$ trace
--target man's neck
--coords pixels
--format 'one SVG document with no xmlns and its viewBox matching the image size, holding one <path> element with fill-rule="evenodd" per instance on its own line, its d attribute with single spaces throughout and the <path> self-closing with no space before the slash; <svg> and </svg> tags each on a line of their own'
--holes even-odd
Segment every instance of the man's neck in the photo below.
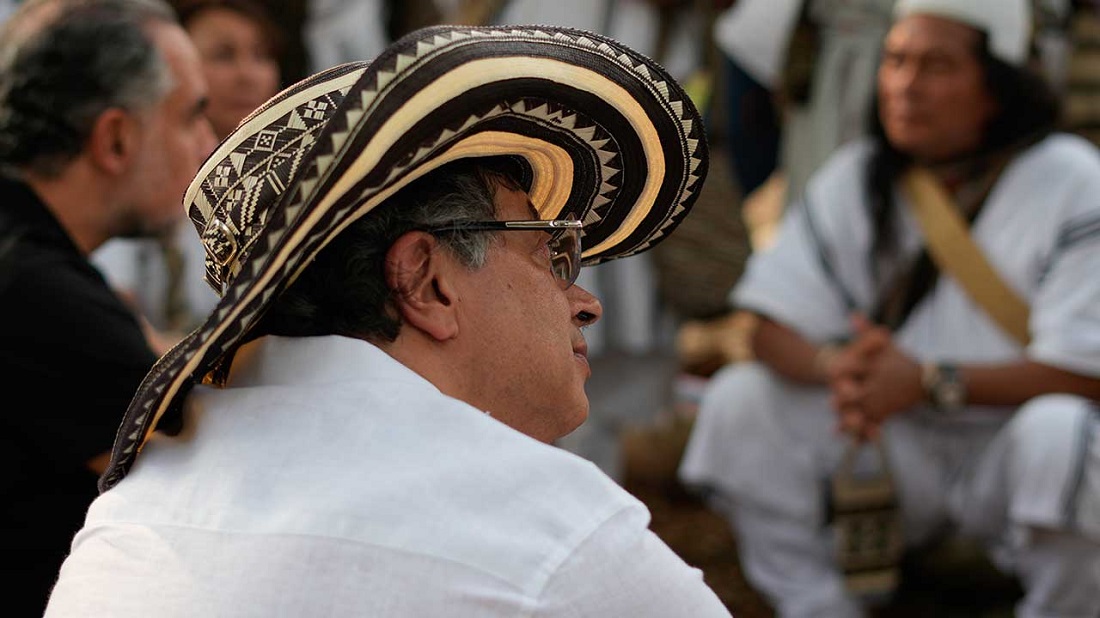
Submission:
<svg viewBox="0 0 1100 618">
<path fill-rule="evenodd" d="M 950 157 L 933 160 L 914 158 L 914 162 L 925 167 L 934 173 L 949 191 L 954 192 L 968 183 L 979 181 L 993 170 L 997 172 L 1010 160 L 1022 151 L 1041 139 L 1044 134 L 1027 135 L 1015 141 L 997 148 L 979 147 L 959 153 Z"/>
<path fill-rule="evenodd" d="M 957 207 L 969 220 L 974 218 L 989 195 L 1004 169 L 1009 163 L 1029 142 L 1021 142 L 993 150 L 985 150 L 961 155 L 950 160 L 926 164 L 927 168 L 940 179 L 944 187 L 953 197 Z"/>
<path fill-rule="evenodd" d="M 101 179 L 79 160 L 68 165 L 57 177 L 47 177 L 27 171 L 21 177 L 55 217 L 80 251 L 86 256 L 110 239 L 108 201 Z"/>
<path fill-rule="evenodd" d="M 384 352 L 434 385 L 445 394 L 474 405 L 476 400 L 467 371 L 475 361 L 453 340 L 442 342 L 429 336 L 407 324 L 403 324 L 398 338 L 393 342 L 370 341 Z"/>
</svg>

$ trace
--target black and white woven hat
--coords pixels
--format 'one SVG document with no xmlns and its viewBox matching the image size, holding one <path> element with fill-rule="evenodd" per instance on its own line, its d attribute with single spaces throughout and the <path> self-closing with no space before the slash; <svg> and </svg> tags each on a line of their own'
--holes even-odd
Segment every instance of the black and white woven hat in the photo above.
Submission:
<svg viewBox="0 0 1100 618">
<path fill-rule="evenodd" d="M 680 86 L 656 63 L 616 41 L 592 32 L 549 26 L 466 27 L 438 25 L 408 34 L 373 61 L 337 66 L 293 85 L 246 118 L 207 160 L 186 192 L 185 206 L 207 249 L 207 279 L 223 296 L 205 323 L 159 360 L 139 388 L 121 424 L 108 469 L 99 482 L 103 491 L 125 476 L 143 444 L 166 413 L 177 411 L 184 395 L 196 381 L 212 381 L 271 302 L 336 234 L 413 180 L 450 161 L 472 156 L 513 155 L 525 161 L 531 177 L 530 199 L 544 220 L 572 214 L 585 221 L 583 264 L 590 265 L 648 250 L 668 235 L 689 212 L 707 172 L 707 147 L 700 115 Z"/>
</svg>

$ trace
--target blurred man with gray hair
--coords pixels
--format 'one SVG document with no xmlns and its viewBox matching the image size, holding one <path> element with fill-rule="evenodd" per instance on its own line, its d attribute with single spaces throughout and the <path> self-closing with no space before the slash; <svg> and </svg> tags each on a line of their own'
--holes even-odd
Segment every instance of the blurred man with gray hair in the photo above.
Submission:
<svg viewBox="0 0 1100 618">
<path fill-rule="evenodd" d="M 72 536 L 96 492 L 96 484 L 126 404 L 155 360 L 140 325 L 87 260 L 89 253 L 112 237 L 133 237 L 159 233 L 183 217 L 182 193 L 215 140 L 203 112 L 206 89 L 195 49 L 169 7 L 158 0 L 49 0 L 27 2 L 7 21 L 0 42 L 0 192 L 0 378 L 9 403 L 0 417 L 4 474 L 0 527 L 7 532 L 0 546 L 10 591 L 4 605 L 14 615 L 40 615 Z"/>
</svg>

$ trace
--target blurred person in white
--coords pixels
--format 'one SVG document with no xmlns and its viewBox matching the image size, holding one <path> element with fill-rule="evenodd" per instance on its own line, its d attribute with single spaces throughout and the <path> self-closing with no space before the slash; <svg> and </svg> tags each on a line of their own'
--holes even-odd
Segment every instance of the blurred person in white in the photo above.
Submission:
<svg viewBox="0 0 1100 618">
<path fill-rule="evenodd" d="M 371 60 L 387 46 L 390 41 L 386 26 L 388 5 L 397 3 L 384 0 L 308 0 L 306 7 L 306 20 L 302 28 L 302 37 L 308 56 L 308 62 L 312 72 L 320 71 L 345 62 Z"/>
<path fill-rule="evenodd" d="M 811 56 L 801 61 L 810 68 L 804 92 L 797 95 L 789 92 L 784 94 L 779 167 L 786 184 L 785 206 L 797 200 L 811 175 L 841 146 L 866 134 L 868 113 L 873 99 L 875 79 L 882 40 L 891 24 L 892 10 L 895 0 L 804 0 L 803 31 L 809 34 L 802 40 L 796 31 L 791 42 L 804 48 L 790 48 L 787 55 L 798 54 Z M 788 70 L 799 70 L 788 63 Z"/>
<path fill-rule="evenodd" d="M 707 491 L 735 529 L 744 572 L 783 617 L 863 615 L 864 608 L 846 584 L 860 572 L 848 562 L 842 571 L 825 491 L 850 444 L 881 443 L 892 471 L 906 545 L 919 548 L 945 538 L 968 538 L 983 543 L 995 565 L 1018 578 L 1025 592 L 1016 609 L 1020 618 L 1100 616 L 1100 312 L 1100 155 L 1087 140 L 1057 130 L 1059 100 L 1030 66 L 1031 8 L 1027 0 L 898 0 L 878 71 L 873 131 L 841 149 L 812 177 L 803 196 L 790 206 L 774 246 L 753 256 L 732 294 L 733 303 L 762 317 L 752 341 L 756 361 L 727 366 L 709 382 L 679 473 L 684 483 Z M 1002 280 L 1008 292 L 992 304 L 960 267 L 941 272 L 940 236 L 922 215 L 929 202 L 909 190 L 914 166 L 927 169 L 955 202 L 941 212 L 955 213 L 969 236 L 992 267 L 986 285 Z M 1015 319 L 999 317 L 1014 296 L 1021 299 Z"/>
<path fill-rule="evenodd" d="M 343 64 L 290 86 L 225 139 L 187 189 L 188 212 L 212 257 L 207 276 L 224 294 L 205 322 L 158 362 L 126 411 L 107 472 L 50 599 L 47 615 L 133 617 L 249 616 L 649 617 L 730 615 L 696 569 L 687 564 L 649 529 L 649 510 L 593 464 L 551 444 L 583 423 L 589 413 L 585 384 L 591 374 L 583 328 L 601 319 L 601 302 L 575 281 L 583 265 L 642 253 L 670 236 L 692 208 L 707 171 L 708 152 L 698 111 L 660 65 L 599 34 L 536 24 L 505 29 L 441 26 L 412 32 L 370 62 Z"/>
<path fill-rule="evenodd" d="M 780 103 L 777 96 L 780 73 L 792 29 L 802 4 L 802 0 L 738 0 L 720 14 L 714 23 L 714 41 L 721 55 L 726 108 L 726 138 L 735 177 L 742 197 L 746 197 L 766 182 L 778 166 L 782 119 Z"/>
<path fill-rule="evenodd" d="M 262 5 L 250 0 L 176 0 L 174 6 L 180 21 L 198 50 L 208 88 L 208 101 L 205 113 L 219 142 L 246 116 L 278 91 L 280 84 L 278 57 L 281 34 Z M 146 333 L 155 350 L 162 353 L 199 322 L 216 303 L 217 295 L 203 280 L 205 252 L 184 218 L 168 232 L 156 238 L 138 239 L 115 239 L 96 251 L 91 259 L 146 323 Z"/>
</svg>

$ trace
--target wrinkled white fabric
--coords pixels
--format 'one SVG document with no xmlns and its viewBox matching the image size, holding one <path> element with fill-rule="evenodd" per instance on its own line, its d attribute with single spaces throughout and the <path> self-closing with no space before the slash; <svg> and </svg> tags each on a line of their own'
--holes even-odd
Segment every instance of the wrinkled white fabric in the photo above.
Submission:
<svg viewBox="0 0 1100 618">
<path fill-rule="evenodd" d="M 198 387 L 187 403 L 185 431 L 177 437 L 158 436 L 149 443 L 127 478 L 94 501 L 50 600 L 47 616 L 176 617 L 191 616 L 729 616 L 697 570 L 687 565 L 648 529 L 647 508 L 587 461 L 523 435 L 482 412 L 440 393 L 434 386 L 369 343 L 340 337 L 296 339 L 266 337 L 240 349 L 226 389 Z"/>
<path fill-rule="evenodd" d="M 713 31 L 715 43 L 722 51 L 732 58 L 759 83 L 770 88 L 777 85 L 787 46 L 802 4 L 797 0 L 739 0 L 719 15 L 715 22 Z"/>
</svg>

